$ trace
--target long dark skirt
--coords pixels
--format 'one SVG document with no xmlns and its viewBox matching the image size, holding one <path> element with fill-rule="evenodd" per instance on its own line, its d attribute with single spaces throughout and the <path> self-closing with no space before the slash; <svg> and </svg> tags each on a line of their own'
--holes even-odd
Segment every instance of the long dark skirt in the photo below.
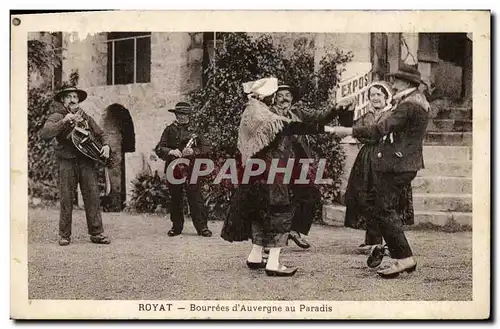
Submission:
<svg viewBox="0 0 500 329">
<path fill-rule="evenodd" d="M 365 230 L 370 227 L 376 226 L 372 221 L 369 214 L 372 213 L 367 209 L 373 209 L 374 195 L 377 191 L 374 188 L 377 177 L 376 172 L 373 168 L 372 163 L 372 155 L 375 150 L 375 146 L 367 144 L 361 148 L 354 163 L 351 171 L 345 196 L 346 212 L 344 226 L 352 228 Z M 414 224 L 414 213 L 411 184 L 409 184 L 400 197 L 399 204 L 397 212 L 401 219 L 403 225 L 410 225 Z"/>
<path fill-rule="evenodd" d="M 292 196 L 291 200 L 291 204 L 289 208 L 291 220 L 291 227 L 285 214 L 289 211 L 281 212 L 273 216 L 273 208 L 269 204 L 269 185 L 253 184 L 255 185 L 242 185 L 238 187 L 232 197 L 221 232 L 221 237 L 225 240 L 231 242 L 248 240 L 252 238 L 252 222 L 256 223 L 268 231 L 279 233 L 285 233 L 291 230 L 307 235 L 311 228 L 314 218 L 321 215 L 322 208 L 320 191 L 314 186 L 290 186 Z"/>
<path fill-rule="evenodd" d="M 248 185 L 240 185 L 235 192 L 232 198 L 221 232 L 221 237 L 225 240 L 231 242 L 245 241 L 250 239 L 262 241 L 269 247 L 276 247 L 281 246 L 287 241 L 287 236 L 283 238 L 283 234 L 287 234 L 290 232 L 292 220 L 291 205 L 277 206 L 270 205 L 270 185 L 264 184 L 250 184 Z M 252 235 L 252 226 L 260 228 L 260 236 Z"/>
</svg>

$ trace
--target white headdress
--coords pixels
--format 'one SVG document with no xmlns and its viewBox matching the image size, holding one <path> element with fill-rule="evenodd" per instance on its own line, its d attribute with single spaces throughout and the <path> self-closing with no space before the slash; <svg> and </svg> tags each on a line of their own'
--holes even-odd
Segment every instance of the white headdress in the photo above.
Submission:
<svg viewBox="0 0 500 329">
<path fill-rule="evenodd" d="M 277 114 L 273 113 L 266 104 L 260 101 L 265 97 L 273 95 L 278 90 L 278 80 L 275 78 L 266 78 L 255 81 L 248 82 L 243 84 L 244 91 L 249 97 L 249 101 L 241 117 L 238 138 L 238 148 L 242 155 L 242 161 L 244 166 L 248 159 L 270 144 L 281 131 L 286 123 L 291 121 L 290 119 Z"/>
<path fill-rule="evenodd" d="M 278 89 L 278 80 L 272 77 L 270 78 L 265 78 L 254 81 L 243 83 L 243 89 L 246 94 L 252 95 L 256 96 L 261 99 L 268 96 L 273 95 Z"/>
</svg>

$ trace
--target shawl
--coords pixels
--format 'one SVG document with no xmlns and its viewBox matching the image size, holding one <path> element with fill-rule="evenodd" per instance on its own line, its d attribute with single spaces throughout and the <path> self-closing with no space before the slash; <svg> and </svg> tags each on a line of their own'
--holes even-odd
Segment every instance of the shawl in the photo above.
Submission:
<svg viewBox="0 0 500 329">
<path fill-rule="evenodd" d="M 242 164 L 245 165 L 248 159 L 269 145 L 283 129 L 286 123 L 293 121 L 293 120 L 272 112 L 266 104 L 254 98 L 250 98 L 241 117 L 238 135 L 238 148 L 242 156 Z"/>
</svg>

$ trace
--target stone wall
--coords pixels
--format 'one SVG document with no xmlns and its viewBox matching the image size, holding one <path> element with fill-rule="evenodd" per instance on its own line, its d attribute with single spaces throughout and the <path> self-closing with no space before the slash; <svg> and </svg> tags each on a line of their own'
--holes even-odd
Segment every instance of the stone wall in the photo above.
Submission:
<svg viewBox="0 0 500 329">
<path fill-rule="evenodd" d="M 327 51 L 332 51 L 335 47 L 346 52 L 351 51 L 354 56 L 352 62 L 370 62 L 370 46 L 371 38 L 370 33 L 336 33 L 334 34 L 318 34 L 323 35 L 324 39 L 324 49 Z"/>
<path fill-rule="evenodd" d="M 291 55 L 297 47 L 302 46 L 314 52 L 318 62 L 324 54 L 337 48 L 346 52 L 350 51 L 354 54 L 353 61 L 358 62 L 370 62 L 370 44 L 371 38 L 370 33 L 273 33 L 272 37 L 275 43 L 284 47 L 286 55 Z M 263 33 L 249 33 L 252 36 L 257 37 Z"/>
<path fill-rule="evenodd" d="M 151 33 L 151 83 L 142 83 L 122 85 L 106 85 L 107 49 L 105 34 L 92 35 L 81 41 L 72 41 L 73 36 L 69 34 L 64 34 L 64 41 L 65 49 L 63 67 L 64 75 L 63 79 L 67 80 L 72 70 L 78 70 L 79 78 L 79 87 L 87 91 L 89 95 L 86 101 L 82 103 L 82 107 L 102 125 L 105 115 L 104 111 L 110 105 L 116 103 L 120 104 L 130 112 L 135 128 L 136 149 L 135 153 L 126 153 L 125 157 L 127 194 L 131 191 L 131 182 L 143 168 L 144 158 L 153 171 L 163 172 L 163 161 L 156 158 L 153 151 L 166 125 L 171 123 L 174 119 L 174 115 L 166 110 L 173 107 L 175 103 L 184 99 L 187 92 L 201 85 L 202 43 L 200 37 L 201 33 Z"/>
</svg>

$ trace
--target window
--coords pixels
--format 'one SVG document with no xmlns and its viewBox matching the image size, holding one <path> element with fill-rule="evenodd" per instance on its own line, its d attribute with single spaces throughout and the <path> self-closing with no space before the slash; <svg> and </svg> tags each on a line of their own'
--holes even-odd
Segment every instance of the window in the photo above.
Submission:
<svg viewBox="0 0 500 329">
<path fill-rule="evenodd" d="M 151 33 L 145 32 L 109 32 L 107 40 L 108 55 L 107 64 L 107 85 L 139 83 L 146 83 L 150 82 L 151 59 Z"/>
<path fill-rule="evenodd" d="M 465 49 L 467 36 L 466 33 L 439 33 L 439 58 L 445 61 L 447 61 L 459 66 L 463 66 L 465 55 Z"/>
</svg>

